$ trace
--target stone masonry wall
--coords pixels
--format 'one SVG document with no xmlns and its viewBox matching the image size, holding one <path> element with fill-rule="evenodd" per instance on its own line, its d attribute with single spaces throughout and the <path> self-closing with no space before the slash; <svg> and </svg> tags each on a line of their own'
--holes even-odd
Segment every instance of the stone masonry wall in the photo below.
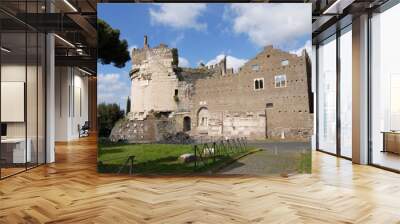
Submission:
<svg viewBox="0 0 400 224">
<path fill-rule="evenodd" d="M 299 56 L 292 54 L 270 47 L 266 47 L 263 51 L 254 58 L 246 63 L 237 74 L 209 78 L 198 80 L 195 84 L 194 88 L 192 117 L 197 118 L 196 112 L 201 108 L 205 107 L 212 113 L 239 113 L 253 112 L 257 118 L 258 122 L 267 123 L 267 127 L 259 126 L 256 132 L 259 137 L 267 130 L 268 137 L 294 137 L 307 138 L 312 135 L 313 119 L 312 112 L 310 111 L 311 105 L 309 79 L 311 78 L 307 67 L 308 60 L 306 55 Z M 287 79 L 286 88 L 275 88 L 275 76 L 285 74 Z M 249 129 L 248 125 L 249 121 L 240 119 L 235 119 L 235 128 L 244 130 Z M 254 87 L 254 79 L 263 79 L 264 88 L 257 90 Z M 283 60 L 288 60 L 288 65 L 281 65 Z M 253 65 L 257 65 L 259 69 L 253 71 Z M 231 134 L 235 133 L 232 129 Z M 229 129 L 228 126 L 223 129 Z M 262 113 L 264 117 L 260 116 Z"/>
<path fill-rule="evenodd" d="M 255 139 L 265 138 L 265 118 L 264 114 L 255 113 L 251 112 L 210 112 L 210 118 L 208 126 L 208 130 L 207 135 L 212 136 L 237 137 L 243 137 L 245 136 L 250 138 Z"/>
<path fill-rule="evenodd" d="M 157 141 L 156 135 L 155 124 L 154 120 L 150 119 L 144 120 L 133 120 L 125 119 L 118 122 L 117 123 L 112 130 L 110 136 L 110 141 L 118 141 L 122 140 L 127 141 L 131 143 L 148 143 Z"/>
<path fill-rule="evenodd" d="M 238 73 L 226 68 L 226 58 L 212 66 L 201 66 L 197 68 L 177 68 L 177 50 L 168 48 L 165 44 L 150 49 L 145 38 L 145 46 L 141 49 L 132 51 L 132 55 L 134 64 L 130 73 L 132 81 L 132 107 L 129 116 L 133 123 L 128 125 L 128 132 L 137 137 L 130 137 L 135 140 L 146 139 L 155 141 L 166 133 L 175 133 L 187 129 L 188 119 L 190 117 L 190 134 L 194 136 L 201 135 L 231 137 L 241 137 L 246 136 L 254 139 L 267 138 L 308 138 L 312 135 L 313 121 L 310 62 L 305 50 L 301 56 L 267 46 L 262 51 L 240 68 Z M 166 112 L 170 115 L 168 120 L 157 121 L 147 118 L 152 112 Z M 284 86 L 276 86 L 275 80 L 277 75 L 286 75 L 286 81 Z M 143 130 L 150 133 L 142 136 L 140 130 L 131 129 L 135 125 L 143 126 Z M 255 89 L 255 80 L 262 80 L 263 88 Z M 139 119 L 142 123 L 136 123 Z"/>
<path fill-rule="evenodd" d="M 150 111 L 177 111 L 177 104 L 174 97 L 176 90 L 178 90 L 178 79 L 174 71 L 176 62 L 174 58 L 173 49 L 167 48 L 164 44 L 159 47 L 153 48 L 146 48 L 139 50 L 134 50 L 133 55 L 137 54 L 138 59 L 142 63 L 138 64 L 133 64 L 132 70 L 131 77 L 132 82 L 131 89 L 131 97 L 132 101 L 131 106 L 131 118 L 142 120 L 145 119 Z M 144 52 L 146 56 L 144 60 L 143 57 Z"/>
<path fill-rule="evenodd" d="M 124 119 L 118 122 L 111 131 L 110 138 L 111 141 L 118 141 L 122 140 L 126 141 L 130 143 L 150 143 L 162 141 L 166 135 L 174 135 L 176 132 L 175 123 L 175 119 L 171 119 L 167 118 L 158 119 L 153 117 L 149 117 L 143 120 L 134 120 Z"/>
</svg>

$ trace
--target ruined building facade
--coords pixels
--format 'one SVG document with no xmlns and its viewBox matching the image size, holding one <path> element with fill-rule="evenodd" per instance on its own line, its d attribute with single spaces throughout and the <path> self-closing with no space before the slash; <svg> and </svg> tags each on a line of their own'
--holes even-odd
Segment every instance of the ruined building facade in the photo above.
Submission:
<svg viewBox="0 0 400 224">
<path fill-rule="evenodd" d="M 154 48 L 149 47 L 145 36 L 144 48 L 132 50 L 132 58 L 133 64 L 130 76 L 132 82 L 131 95 L 131 111 L 127 116 L 134 127 L 132 133 L 127 138 L 132 140 L 145 141 L 159 140 L 164 132 L 176 132 L 183 131 L 193 136 L 234 137 L 241 137 L 245 136 L 251 139 L 284 138 L 308 139 L 312 134 L 313 121 L 310 62 L 305 50 L 300 56 L 268 46 L 242 66 L 237 72 L 226 68 L 226 59 L 221 60 L 218 64 L 211 66 L 200 66 L 196 68 L 182 68 L 178 66 L 178 51 L 161 44 Z"/>
</svg>

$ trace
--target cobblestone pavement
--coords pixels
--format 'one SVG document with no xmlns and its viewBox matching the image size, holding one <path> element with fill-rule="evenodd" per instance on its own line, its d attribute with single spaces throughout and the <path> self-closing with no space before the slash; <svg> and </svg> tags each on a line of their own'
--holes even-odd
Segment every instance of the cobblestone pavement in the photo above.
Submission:
<svg viewBox="0 0 400 224">
<path fill-rule="evenodd" d="M 257 141 L 255 142 L 249 142 L 249 146 L 254 146 L 262 149 L 261 151 L 254 153 L 244 157 L 222 169 L 219 173 L 224 174 L 240 174 L 263 175 L 278 174 L 295 172 L 298 167 L 300 156 L 303 153 L 309 152 L 311 149 L 311 143 L 307 142 L 275 142 Z"/>
</svg>

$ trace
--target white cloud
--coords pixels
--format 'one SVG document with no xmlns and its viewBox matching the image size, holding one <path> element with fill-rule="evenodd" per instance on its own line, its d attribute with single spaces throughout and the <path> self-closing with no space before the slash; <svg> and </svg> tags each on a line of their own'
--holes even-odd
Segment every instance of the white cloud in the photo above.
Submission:
<svg viewBox="0 0 400 224">
<path fill-rule="evenodd" d="M 186 58 L 180 57 L 179 58 L 179 67 L 190 67 L 190 63 L 189 62 Z"/>
<path fill-rule="evenodd" d="M 306 53 L 311 56 L 312 48 L 311 40 L 308 40 L 304 45 L 297 49 L 291 50 L 290 53 L 297 54 L 299 56 L 303 55 L 302 54 L 302 52 L 304 49 L 308 52 Z"/>
<path fill-rule="evenodd" d="M 232 22 L 232 29 L 234 33 L 247 35 L 252 42 L 258 46 L 275 45 L 287 45 L 296 41 L 296 39 L 305 35 L 311 35 L 311 8 L 310 4 L 231 4 L 226 10 L 224 14 L 224 19 Z"/>
<path fill-rule="evenodd" d="M 122 77 L 120 74 L 114 73 L 107 74 L 98 74 L 98 103 L 116 103 L 120 105 L 121 109 L 125 109 L 126 100 L 129 95 L 130 91 L 128 74 L 123 74 L 127 78 Z"/>
<path fill-rule="evenodd" d="M 172 27 L 178 29 L 192 28 L 198 30 L 204 30 L 207 28 L 207 24 L 199 21 L 199 18 L 206 9 L 206 4 L 200 3 L 196 4 L 192 3 L 188 4 L 172 3 L 166 4 L 156 4 L 157 8 L 152 8 L 149 10 L 151 22 L 153 24 L 159 24 Z"/>
<path fill-rule="evenodd" d="M 233 56 L 228 55 L 226 56 L 227 64 L 227 68 L 233 68 L 235 72 L 248 61 L 247 59 L 243 59 L 237 58 Z M 225 56 L 224 54 L 220 54 L 213 59 L 207 62 L 206 65 L 207 66 L 213 65 L 219 63 Z"/>
</svg>

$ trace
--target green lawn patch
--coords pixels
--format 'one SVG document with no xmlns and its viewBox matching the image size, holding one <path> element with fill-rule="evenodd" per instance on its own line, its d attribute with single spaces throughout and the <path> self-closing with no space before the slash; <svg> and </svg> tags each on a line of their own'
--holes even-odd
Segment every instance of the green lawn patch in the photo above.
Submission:
<svg viewBox="0 0 400 224">
<path fill-rule="evenodd" d="M 300 160 L 298 168 L 298 172 L 301 173 L 311 173 L 312 165 L 312 155 L 310 150 L 309 152 L 301 153 L 300 156 Z"/>
<path fill-rule="evenodd" d="M 192 145 L 166 144 L 99 144 L 98 167 L 99 172 L 112 173 L 118 172 L 119 169 L 125 162 L 129 156 L 135 156 L 134 167 L 134 173 L 147 174 L 187 174 L 197 172 L 203 172 L 209 170 L 211 168 L 238 156 L 238 154 L 246 152 L 234 153 L 227 155 L 219 156 L 214 160 L 210 159 L 205 163 L 198 162 L 196 168 L 194 162 L 189 163 L 185 163 L 179 160 L 179 156 L 186 153 L 193 153 Z M 128 172 L 129 168 L 123 170 L 124 173 Z"/>
</svg>

